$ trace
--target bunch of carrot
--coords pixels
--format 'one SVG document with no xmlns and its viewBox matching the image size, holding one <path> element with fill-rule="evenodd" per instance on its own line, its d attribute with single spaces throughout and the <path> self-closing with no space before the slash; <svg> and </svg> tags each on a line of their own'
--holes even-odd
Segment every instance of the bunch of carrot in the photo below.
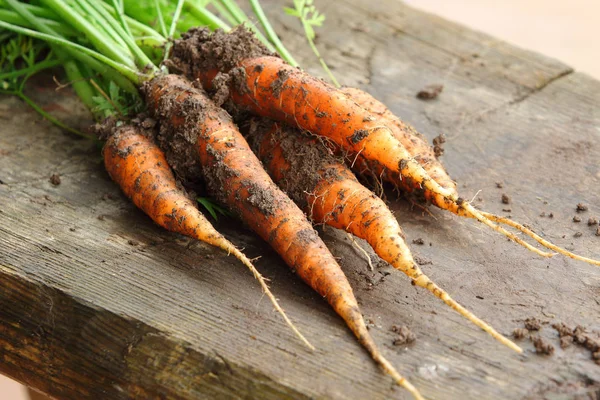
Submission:
<svg viewBox="0 0 600 400">
<path fill-rule="evenodd" d="M 422 396 L 382 355 L 369 334 L 349 282 L 307 218 L 345 230 L 366 240 L 379 256 L 501 342 L 521 353 L 521 349 L 456 302 L 422 272 L 413 260 L 400 226 L 383 201 L 362 185 L 343 162 L 345 158 L 358 175 L 382 177 L 404 191 L 420 193 L 438 207 L 481 222 L 540 255 L 549 256 L 499 225 L 513 226 L 546 247 L 571 257 L 599 265 L 597 261 L 578 256 L 550 243 L 519 223 L 480 211 L 458 196 L 455 185 L 422 136 L 389 112 L 385 106 L 358 89 L 339 89 L 298 69 L 266 20 L 257 0 L 250 1 L 268 36 L 256 36 L 243 27 L 233 29 L 198 1 L 178 0 L 175 5 L 115 0 L 111 4 L 89 0 L 46 0 L 39 6 L 15 0 L 0 0 L 0 27 L 46 42 L 59 57 L 73 67 L 67 70 L 69 80 L 79 82 L 78 93 L 93 109 L 99 119 L 108 115 L 123 122 L 144 104 L 159 124 L 159 131 L 144 135 L 140 127 L 130 123 L 111 125 L 103 153 L 107 171 L 128 197 L 162 227 L 210 243 L 233 254 L 252 271 L 266 293 L 296 334 L 310 346 L 285 315 L 260 275 L 245 256 L 213 228 L 181 189 L 168 165 L 184 165 L 175 171 L 182 183 L 202 177 L 213 197 L 232 211 L 271 245 L 301 278 L 328 301 L 375 360 L 390 375 L 417 398 Z M 228 113 L 219 105 L 225 102 L 260 118 L 246 121 L 248 143 Z M 247 17 L 233 1 L 216 1 L 217 9 L 229 22 L 240 23 Z M 173 43 L 174 34 L 195 25 L 203 25 L 224 30 L 191 29 Z M 313 156 L 310 163 L 297 156 L 299 149 Z M 323 137 L 325 141 L 307 138 L 300 130 Z M 150 25 L 155 14 L 159 32 Z M 167 68 L 182 74 L 169 75 Z M 273 53 L 275 48 L 284 59 Z"/>
</svg>

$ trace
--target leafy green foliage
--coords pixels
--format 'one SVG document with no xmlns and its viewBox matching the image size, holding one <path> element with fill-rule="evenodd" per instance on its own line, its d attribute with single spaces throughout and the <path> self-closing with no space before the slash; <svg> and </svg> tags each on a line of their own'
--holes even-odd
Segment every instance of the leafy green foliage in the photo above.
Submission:
<svg viewBox="0 0 600 400">
<path fill-rule="evenodd" d="M 55 60 L 54 56 L 50 53 L 48 47 L 44 44 L 27 37 L 3 31 L 0 35 L 0 89 L 7 92 L 21 92 L 27 80 L 34 74 L 42 70 L 44 66 L 50 67 L 56 65 L 52 60 Z M 50 61 L 37 68 L 35 66 L 45 61 Z"/>
<path fill-rule="evenodd" d="M 209 213 L 215 220 L 218 220 L 218 214 L 228 217 L 232 216 L 231 212 L 223 208 L 212 201 L 212 200 L 202 197 L 197 198 L 198 203 L 202 205 Z"/>
<path fill-rule="evenodd" d="M 326 17 L 317 10 L 313 0 L 293 0 L 294 8 L 284 7 L 284 10 L 286 14 L 297 17 L 302 21 L 306 35 L 309 40 L 314 40 L 316 36 L 314 29 L 314 27 L 321 27 Z"/>
<path fill-rule="evenodd" d="M 287 14 L 299 18 L 303 27 L 310 47 L 319 60 L 322 67 L 328 75 L 330 79 L 337 88 L 341 86 L 331 71 L 329 67 L 321 55 L 314 42 L 316 35 L 314 27 L 321 27 L 325 19 L 325 15 L 319 12 L 314 4 L 314 0 L 293 0 L 294 8 L 285 7 L 284 10 Z"/>
<path fill-rule="evenodd" d="M 105 88 L 95 85 L 101 94 L 92 98 L 96 105 L 92 111 L 95 115 L 99 115 L 103 118 L 114 117 L 122 117 L 134 115 L 143 110 L 144 105 L 140 98 L 136 97 L 125 91 L 112 81 L 109 81 Z"/>
</svg>

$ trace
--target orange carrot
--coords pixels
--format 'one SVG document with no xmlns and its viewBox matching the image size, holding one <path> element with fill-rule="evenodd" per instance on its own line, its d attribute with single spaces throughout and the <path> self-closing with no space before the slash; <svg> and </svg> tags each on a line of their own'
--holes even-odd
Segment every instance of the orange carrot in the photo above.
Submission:
<svg viewBox="0 0 600 400">
<path fill-rule="evenodd" d="M 455 182 L 450 178 L 442 164 L 437 158 L 431 146 L 427 142 L 425 137 L 392 113 L 385 105 L 366 92 L 355 88 L 348 87 L 340 89 L 350 98 L 355 101 L 366 110 L 373 114 L 389 127 L 392 133 L 429 175 L 434 180 L 442 187 L 458 196 Z M 436 205 L 462 216 L 473 217 L 458 208 L 436 203 L 439 197 L 434 196 L 431 191 L 421 191 L 419 187 L 412 186 L 410 181 L 402 178 L 397 174 L 390 173 L 378 163 L 369 162 L 359 155 L 355 156 L 349 155 L 356 170 L 363 175 L 370 174 L 390 182 L 406 192 L 423 192 L 426 200 L 431 201 Z M 537 235 L 530 229 L 508 218 L 481 211 L 483 216 L 495 222 L 504 224 L 517 229 L 529 236 L 545 247 L 571 258 L 595 265 L 600 265 L 600 261 L 595 260 L 578 255 L 553 244 Z"/>
<path fill-rule="evenodd" d="M 228 34 L 218 30 L 213 34 L 205 29 L 190 30 L 174 47 L 171 62 L 187 76 L 199 79 L 206 89 L 215 92 L 215 96 L 220 102 L 230 98 L 236 106 L 252 113 L 286 123 L 326 138 L 345 151 L 359 155 L 410 182 L 410 186 L 421 188 L 430 200 L 440 207 L 462 216 L 471 217 L 543 257 L 550 257 L 555 254 L 541 251 L 495 223 L 457 194 L 455 190 L 443 187 L 427 173 L 395 136 L 389 126 L 359 105 L 341 91 L 272 55 L 243 27 L 239 27 Z"/>
<path fill-rule="evenodd" d="M 163 134 L 171 133 L 173 140 L 182 137 L 189 142 L 196 143 L 208 188 L 212 195 L 236 213 L 252 229 L 271 245 L 291 268 L 309 285 L 327 300 L 334 309 L 344 320 L 375 361 L 402 386 L 408 390 L 417 398 L 422 398 L 417 390 L 404 378 L 395 369 L 382 355 L 369 334 L 350 285 L 338 264 L 302 212 L 272 181 L 227 113 L 213 103 L 201 89 L 195 89 L 186 79 L 173 75 L 155 78 L 146 88 L 146 102 L 152 111 L 163 123 Z"/>
<path fill-rule="evenodd" d="M 364 186 L 360 184 L 352 172 L 340 161 L 328 154 L 326 148 L 316 141 L 288 127 L 264 119 L 252 121 L 249 136 L 252 146 L 277 184 L 298 204 L 306 211 L 311 219 L 317 223 L 324 223 L 351 233 L 367 241 L 381 258 L 410 277 L 415 285 L 426 288 L 452 308 L 468 319 L 502 343 L 516 351 L 523 352 L 518 346 L 503 336 L 452 299 L 447 293 L 428 278 L 416 264 L 404 239 L 404 235 L 397 221 L 383 201 Z"/>
<path fill-rule="evenodd" d="M 109 137 L 103 150 L 105 166 L 110 176 L 122 189 L 127 196 L 159 225 L 168 230 L 188 236 L 220 248 L 233 255 L 249 268 L 276 309 L 299 338 L 309 347 L 313 348 L 288 318 L 269 289 L 263 277 L 255 268 L 247 257 L 230 242 L 219 233 L 194 205 L 194 204 L 177 185 L 163 153 L 153 141 L 145 136 L 133 125 L 125 125 L 115 130 Z"/>
</svg>

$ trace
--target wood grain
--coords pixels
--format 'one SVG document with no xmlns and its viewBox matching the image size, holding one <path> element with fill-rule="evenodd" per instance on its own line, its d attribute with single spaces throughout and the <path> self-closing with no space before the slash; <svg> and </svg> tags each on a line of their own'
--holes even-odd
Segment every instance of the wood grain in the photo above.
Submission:
<svg viewBox="0 0 600 400">
<path fill-rule="evenodd" d="M 263 242 L 233 220 L 217 223 L 224 234 L 251 256 L 261 256 L 256 266 L 266 275 L 285 310 L 318 349 L 313 353 L 304 348 L 274 313 L 250 274 L 234 259 L 210 247 L 161 230 L 121 195 L 103 170 L 97 146 L 55 129 L 16 99 L 3 97 L 0 104 L 0 371 L 59 399 L 198 398 L 287 398 L 360 399 L 409 398 L 378 369 L 326 303 L 299 281 Z M 366 88 L 431 139 L 443 132 L 448 138 L 444 162 L 466 199 L 479 193 L 475 203 L 490 211 L 502 213 L 501 194 L 512 197 L 511 215 L 557 242 L 585 255 L 599 257 L 600 240 L 587 225 L 572 223 L 576 203 L 583 202 L 591 209 L 581 217 L 600 216 L 600 165 L 597 157 L 600 140 L 600 83 L 554 60 L 516 48 L 484 35 L 392 1 L 343 0 L 317 3 L 328 17 L 317 41 L 341 82 Z M 347 273 L 382 352 L 430 399 L 570 398 L 599 390 L 600 369 L 581 348 L 557 349 L 553 357 L 535 355 L 529 341 L 524 356 L 514 355 L 384 264 L 372 273 L 345 235 L 328 228 L 322 234 Z M 426 246 L 413 246 L 416 253 L 434 264 L 422 266 L 430 276 L 467 307 L 507 335 L 527 317 L 599 329 L 599 269 L 563 258 L 540 259 L 478 224 L 433 209 L 429 215 L 398 199 L 390 204 L 410 239 L 424 238 Z M 265 1 L 268 10 L 289 47 L 308 70 L 323 75 L 292 17 L 282 15 L 279 1 Z M 71 95 L 40 84 L 32 88 L 33 96 L 73 123 L 87 125 L 89 118 Z M 393 347 L 392 324 L 407 324 L 418 338 L 410 347 Z M 414 98 L 422 86 L 441 82 L 445 89 L 437 100 L 425 102 Z M 540 335 L 557 345 L 557 333 L 545 325 Z M 61 175 L 62 183 L 55 187 L 47 180 L 53 172 Z M 540 212 L 553 213 L 554 218 L 540 217 Z"/>
</svg>

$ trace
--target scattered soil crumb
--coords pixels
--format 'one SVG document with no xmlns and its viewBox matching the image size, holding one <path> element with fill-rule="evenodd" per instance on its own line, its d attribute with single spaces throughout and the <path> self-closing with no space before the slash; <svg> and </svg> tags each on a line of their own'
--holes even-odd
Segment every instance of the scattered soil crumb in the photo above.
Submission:
<svg viewBox="0 0 600 400">
<path fill-rule="evenodd" d="M 428 85 L 422 89 L 417 93 L 416 97 L 422 100 L 429 100 L 437 98 L 442 92 L 444 88 L 445 87 L 441 84 L 430 84 L 432 85 Z"/>
<path fill-rule="evenodd" d="M 558 333 L 560 338 L 561 337 L 568 336 L 572 336 L 572 329 L 568 327 L 568 326 L 561 322 L 560 323 L 556 323 L 552 324 L 552 326 Z"/>
<path fill-rule="evenodd" d="M 61 179 L 59 175 L 57 174 L 52 174 L 49 179 L 49 181 L 52 185 L 57 186 L 61 184 Z"/>
<path fill-rule="evenodd" d="M 496 182 L 496 187 L 499 188 L 503 188 L 504 186 L 502 182 Z"/>
<path fill-rule="evenodd" d="M 131 240 L 128 240 L 128 244 L 132 246 L 136 246 L 139 245 L 139 242 L 133 239 L 129 239 Z"/>
<path fill-rule="evenodd" d="M 600 227 L 598 227 L 596 231 L 595 235 L 600 237 Z"/>
<path fill-rule="evenodd" d="M 529 330 L 525 328 L 516 328 L 513 332 L 513 337 L 516 339 L 522 339 L 526 337 L 529 334 Z"/>
<path fill-rule="evenodd" d="M 443 145 L 446 141 L 446 136 L 442 133 L 433 139 L 433 146 L 435 157 L 438 158 L 443 154 L 445 150 L 443 146 Z"/>
<path fill-rule="evenodd" d="M 598 219 L 594 217 L 590 217 L 588 220 L 588 226 L 592 226 L 597 225 L 599 224 Z"/>
<path fill-rule="evenodd" d="M 504 194 L 502 194 L 501 200 L 503 204 L 509 204 L 511 201 L 510 197 L 508 195 Z"/>
<path fill-rule="evenodd" d="M 554 218 L 554 214 L 552 212 L 547 216 L 550 218 Z"/>
<path fill-rule="evenodd" d="M 542 217 L 546 217 L 546 213 L 544 212 L 543 212 L 538 216 Z"/>
<path fill-rule="evenodd" d="M 424 245 L 425 243 L 425 242 L 422 238 L 418 238 L 416 239 L 415 239 L 411 242 L 414 244 L 420 245 Z"/>
<path fill-rule="evenodd" d="M 103 193 L 102 200 L 106 201 L 107 200 L 113 200 L 114 198 L 114 196 L 113 195 L 109 193 L 105 193 L 104 195 Z"/>
<path fill-rule="evenodd" d="M 568 348 L 573 342 L 573 337 L 569 335 L 570 336 L 564 336 L 560 338 L 560 347 L 563 349 Z"/>
<path fill-rule="evenodd" d="M 212 260 L 216 257 L 215 256 L 211 254 L 207 254 L 205 257 L 205 259 Z"/>
<path fill-rule="evenodd" d="M 434 263 L 430 260 L 419 256 L 414 256 L 414 259 L 417 264 L 421 266 L 426 265 L 431 265 Z"/>
<path fill-rule="evenodd" d="M 512 212 L 512 209 L 508 208 L 504 209 L 501 210 L 504 212 Z"/>
<path fill-rule="evenodd" d="M 539 337 L 533 337 L 532 340 L 535 347 L 537 353 L 547 355 L 551 355 L 553 354 L 555 350 L 554 346 L 549 343 L 546 342 L 543 338 Z"/>
<path fill-rule="evenodd" d="M 416 340 L 416 336 L 407 326 L 403 325 L 401 326 L 393 325 L 391 329 L 394 332 L 398 334 L 398 336 L 393 342 L 394 345 L 399 346 L 412 343 Z"/>
<path fill-rule="evenodd" d="M 98 220 L 103 221 L 105 220 L 105 215 L 98 215 L 97 218 Z"/>
<path fill-rule="evenodd" d="M 588 210 L 588 206 L 582 203 L 578 203 L 580 204 L 577 204 L 576 209 L 577 212 L 584 212 Z"/>
<path fill-rule="evenodd" d="M 581 232 L 576 232 L 574 235 L 575 238 L 578 238 L 582 236 L 584 234 Z"/>
<path fill-rule="evenodd" d="M 581 222 L 581 218 L 578 216 L 574 216 L 572 220 L 577 223 Z"/>
<path fill-rule="evenodd" d="M 531 317 L 533 318 L 527 318 L 524 323 L 525 328 L 529 330 L 530 331 L 539 331 L 541 328 L 541 321 L 536 318 Z"/>
</svg>

